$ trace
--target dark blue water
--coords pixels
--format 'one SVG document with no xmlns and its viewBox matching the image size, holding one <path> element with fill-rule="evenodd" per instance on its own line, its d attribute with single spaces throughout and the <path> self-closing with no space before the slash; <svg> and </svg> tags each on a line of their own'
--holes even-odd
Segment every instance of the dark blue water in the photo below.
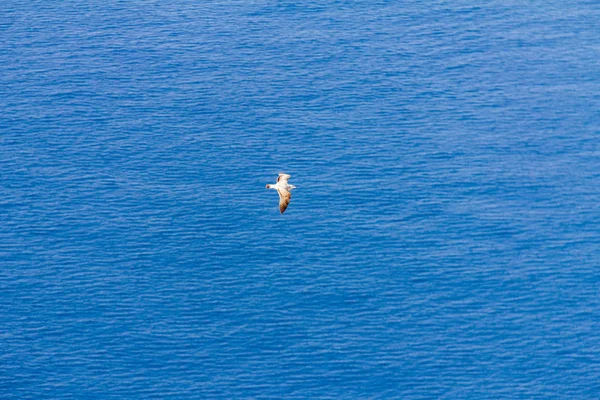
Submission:
<svg viewBox="0 0 600 400">
<path fill-rule="evenodd" d="M 283 2 L 279 1 L 6 1 L 0 5 L 0 399 L 235 399 L 239 398 L 592 399 L 600 397 L 600 5 L 592 1 Z M 283 170 L 298 187 L 285 214 L 279 215 L 277 193 L 264 189 Z"/>
</svg>

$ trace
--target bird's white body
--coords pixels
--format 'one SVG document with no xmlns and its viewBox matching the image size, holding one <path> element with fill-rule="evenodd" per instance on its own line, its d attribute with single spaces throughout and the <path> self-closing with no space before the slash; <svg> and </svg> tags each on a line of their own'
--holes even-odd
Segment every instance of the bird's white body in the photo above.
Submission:
<svg viewBox="0 0 600 400">
<path fill-rule="evenodd" d="M 285 182 L 279 182 L 275 184 L 268 184 L 266 188 L 278 190 L 291 191 L 291 190 L 296 188 L 296 186 L 288 184 L 287 181 Z"/>
<path fill-rule="evenodd" d="M 277 184 L 267 184 L 266 187 L 268 189 L 274 189 L 278 192 L 280 199 L 279 207 L 280 209 L 280 213 L 284 212 L 289 204 L 291 197 L 291 190 L 297 187 L 289 184 L 288 181 L 291 175 L 280 173 L 277 180 Z"/>
</svg>

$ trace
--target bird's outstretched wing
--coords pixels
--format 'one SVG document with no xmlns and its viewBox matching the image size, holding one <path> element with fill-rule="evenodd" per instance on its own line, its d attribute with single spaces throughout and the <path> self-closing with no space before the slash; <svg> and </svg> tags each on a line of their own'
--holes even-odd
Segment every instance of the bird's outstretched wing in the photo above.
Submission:
<svg viewBox="0 0 600 400">
<path fill-rule="evenodd" d="M 291 192 L 283 189 L 277 189 L 280 198 L 279 207 L 281 215 L 285 211 L 289 204 L 291 199 Z"/>
<path fill-rule="evenodd" d="M 290 174 L 280 173 L 277 179 L 277 182 L 284 181 L 282 182 L 287 182 L 288 180 L 291 176 L 289 175 Z"/>
</svg>

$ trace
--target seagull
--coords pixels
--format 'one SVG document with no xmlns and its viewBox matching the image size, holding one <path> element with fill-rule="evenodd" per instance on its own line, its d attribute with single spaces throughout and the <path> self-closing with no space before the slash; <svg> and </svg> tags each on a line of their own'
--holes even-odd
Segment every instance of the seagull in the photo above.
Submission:
<svg viewBox="0 0 600 400">
<path fill-rule="evenodd" d="M 291 190 L 297 188 L 293 185 L 288 184 L 289 174 L 279 173 L 276 184 L 267 184 L 266 187 L 268 189 L 276 189 L 279 195 L 280 200 L 279 205 L 281 215 L 285 211 L 289 204 L 291 197 Z"/>
</svg>

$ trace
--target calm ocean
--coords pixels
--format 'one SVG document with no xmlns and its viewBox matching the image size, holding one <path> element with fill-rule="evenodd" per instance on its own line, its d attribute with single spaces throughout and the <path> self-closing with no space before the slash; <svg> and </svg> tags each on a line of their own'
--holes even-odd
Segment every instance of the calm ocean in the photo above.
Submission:
<svg viewBox="0 0 600 400">
<path fill-rule="evenodd" d="M 600 399 L 600 4 L 596 1 L 352 1 L 185 0 L 6 0 L 0 4 L 0 399 Z M 264 189 L 283 171 L 297 187 L 288 210 L 280 216 L 276 191 Z"/>
</svg>

